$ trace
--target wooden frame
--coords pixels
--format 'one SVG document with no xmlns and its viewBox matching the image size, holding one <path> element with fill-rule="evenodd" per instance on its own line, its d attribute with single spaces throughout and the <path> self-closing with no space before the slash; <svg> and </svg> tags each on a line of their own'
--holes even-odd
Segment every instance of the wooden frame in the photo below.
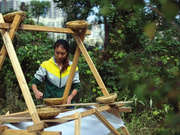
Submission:
<svg viewBox="0 0 180 135">
<path fill-rule="evenodd" d="M 117 131 L 99 112 L 105 111 L 112 110 L 116 112 L 116 116 L 119 116 L 119 112 L 130 112 L 132 108 L 121 108 L 119 107 L 125 104 L 131 103 L 131 101 L 127 102 L 117 102 L 109 104 L 88 103 L 84 104 L 76 104 L 77 106 L 94 105 L 99 106 L 95 109 L 91 109 L 87 111 L 79 113 L 80 112 L 76 112 L 76 114 L 71 115 L 61 118 L 57 119 L 45 120 L 40 120 L 39 116 L 38 116 L 36 108 L 31 96 L 28 86 L 23 73 L 17 57 L 12 43 L 15 33 L 18 30 L 40 31 L 60 33 L 68 33 L 73 34 L 78 46 L 77 46 L 74 57 L 72 66 L 67 83 L 63 97 L 64 97 L 63 105 L 59 105 L 55 106 L 63 108 L 62 111 L 66 111 L 64 106 L 72 106 L 72 104 L 65 104 L 69 93 L 75 71 L 81 51 L 84 56 L 104 96 L 109 94 L 100 76 L 89 55 L 84 46 L 83 42 L 86 34 L 89 35 L 90 31 L 85 28 L 78 31 L 74 31 L 68 28 L 58 28 L 43 26 L 28 25 L 24 25 L 20 24 L 21 22 L 21 16 L 17 14 L 14 19 L 12 23 L 5 23 L 2 14 L 0 14 L 0 28 L 1 34 L 3 38 L 4 44 L 0 52 L 0 70 L 4 62 L 6 55 L 8 54 L 10 59 L 17 78 L 26 103 L 29 111 L 21 112 L 12 114 L 8 114 L 0 116 L 0 125 L 4 122 L 16 122 L 29 121 L 33 121 L 34 125 L 27 127 L 27 130 L 15 130 L 7 129 L 7 126 L 0 126 L 0 131 L 0 135 L 15 134 L 35 135 L 40 134 L 45 135 L 49 134 L 54 135 L 61 135 L 61 132 L 57 132 L 43 131 L 44 128 L 48 126 L 48 122 L 55 122 L 62 123 L 66 122 L 70 120 L 75 120 L 75 130 L 74 135 L 80 135 L 80 124 L 81 118 L 94 114 L 108 129 L 115 134 L 120 135 Z M 127 131 L 126 127 L 123 127 L 122 130 L 125 135 L 129 135 L 128 131 Z"/>
</svg>

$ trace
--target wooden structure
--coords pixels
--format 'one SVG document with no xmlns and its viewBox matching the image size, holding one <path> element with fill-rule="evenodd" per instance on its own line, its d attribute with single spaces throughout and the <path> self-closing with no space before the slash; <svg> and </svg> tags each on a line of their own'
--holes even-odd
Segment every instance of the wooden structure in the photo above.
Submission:
<svg viewBox="0 0 180 135">
<path fill-rule="evenodd" d="M 124 105 L 132 102 L 117 102 L 109 104 L 88 103 L 84 104 L 85 103 L 79 104 L 65 104 L 70 90 L 71 85 L 67 85 L 72 83 L 73 78 L 80 54 L 82 52 L 101 90 L 104 96 L 109 94 L 101 78 L 90 57 L 84 46 L 83 42 L 86 34 L 90 34 L 90 31 L 87 30 L 87 27 L 83 29 L 78 31 L 74 31 L 68 28 L 58 28 L 42 26 L 28 25 L 22 25 L 21 23 L 22 15 L 16 14 L 14 18 L 12 23 L 5 23 L 2 14 L 0 14 L 0 26 L 1 34 L 3 38 L 4 44 L 0 52 L 0 70 L 2 66 L 5 58 L 7 54 L 8 54 L 12 64 L 22 92 L 29 111 L 22 112 L 4 115 L 0 116 L 0 135 L 16 134 L 31 135 L 35 135 L 39 134 L 46 135 L 50 134 L 53 135 L 61 135 L 61 132 L 43 131 L 43 129 L 49 126 L 47 122 L 57 122 L 62 123 L 66 122 L 70 120 L 75 120 L 75 135 L 80 135 L 80 121 L 82 117 L 88 116 L 93 114 L 113 133 L 117 135 L 121 134 L 102 116 L 100 112 L 105 111 L 111 110 L 111 112 L 119 118 L 119 112 L 131 112 L 131 108 L 127 107 L 120 107 Z M 55 105 L 61 107 L 76 105 L 77 106 L 95 105 L 97 106 L 101 105 L 101 106 L 81 113 L 77 112 L 73 115 L 57 119 L 53 119 L 43 120 L 40 119 L 37 112 L 36 107 L 33 101 L 26 81 L 20 65 L 13 46 L 12 41 L 17 30 L 36 31 L 40 31 L 60 33 L 68 33 L 73 34 L 78 46 L 77 46 L 73 61 L 73 63 L 67 83 L 63 97 L 64 97 L 63 105 Z M 14 130 L 10 129 L 9 130 L 7 126 L 1 125 L 5 122 L 26 122 L 29 121 L 33 121 L 34 125 L 27 127 L 27 130 Z M 124 135 L 129 135 L 128 131 L 125 127 L 121 127 L 122 131 L 123 131 Z M 61 111 L 69 111 L 64 109 Z"/>
</svg>

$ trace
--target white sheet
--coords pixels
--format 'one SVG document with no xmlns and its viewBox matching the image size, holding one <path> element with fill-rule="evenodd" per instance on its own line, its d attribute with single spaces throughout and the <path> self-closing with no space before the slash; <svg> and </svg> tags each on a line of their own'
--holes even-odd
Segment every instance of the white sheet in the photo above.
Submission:
<svg viewBox="0 0 180 135">
<path fill-rule="evenodd" d="M 106 135 L 110 132 L 108 128 L 94 115 L 92 115 L 82 118 L 81 119 L 81 135 Z M 75 121 L 70 121 L 65 123 L 50 127 L 44 129 L 44 131 L 61 131 L 62 133 L 62 135 L 74 135 L 74 125 Z M 112 126 L 116 129 L 120 127 L 124 126 L 124 122 L 119 118 L 105 111 L 100 113 L 112 124 Z M 19 122 L 21 123 L 5 124 L 11 129 L 26 129 L 27 126 L 33 125 L 33 122 Z M 76 111 L 83 112 L 93 108 L 96 108 L 91 106 L 90 107 L 82 108 L 71 111 L 66 112 L 62 113 L 61 113 L 55 118 L 59 118 L 73 114 L 75 114 Z"/>
</svg>

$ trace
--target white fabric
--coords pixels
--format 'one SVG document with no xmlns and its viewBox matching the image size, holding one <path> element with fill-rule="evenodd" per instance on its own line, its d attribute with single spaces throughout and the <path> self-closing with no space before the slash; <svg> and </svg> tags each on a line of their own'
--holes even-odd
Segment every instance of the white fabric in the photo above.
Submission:
<svg viewBox="0 0 180 135">
<path fill-rule="evenodd" d="M 94 115 L 92 115 L 82 118 L 81 119 L 81 135 L 106 135 L 110 132 L 108 128 Z M 74 135 L 74 127 L 75 121 L 70 121 L 65 123 L 50 127 L 44 129 L 44 131 L 61 131 L 63 135 Z M 105 111 L 103 112 L 101 112 L 101 113 L 114 128 L 116 129 L 120 127 L 124 126 L 124 122 L 119 118 Z M 33 122 L 19 122 L 21 123 L 5 124 L 6 125 L 10 127 L 8 128 L 15 129 L 26 129 L 27 126 L 33 125 Z M 92 107 L 80 108 L 75 110 L 62 113 L 61 113 L 55 118 L 59 118 L 73 114 L 75 114 L 76 111 L 81 112 L 87 111 L 88 110 L 94 108 L 94 107 L 90 106 Z"/>
</svg>

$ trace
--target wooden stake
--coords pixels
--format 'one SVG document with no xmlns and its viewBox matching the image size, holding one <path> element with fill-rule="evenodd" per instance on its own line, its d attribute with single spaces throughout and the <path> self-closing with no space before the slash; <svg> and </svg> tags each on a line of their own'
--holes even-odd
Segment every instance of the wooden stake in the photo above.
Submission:
<svg viewBox="0 0 180 135">
<path fill-rule="evenodd" d="M 86 48 L 85 48 L 83 43 L 78 35 L 73 34 L 74 37 L 78 45 L 86 60 L 86 61 L 88 64 L 97 82 L 99 86 L 100 87 L 103 94 L 105 96 L 109 95 L 109 94 L 100 76 L 95 66 L 88 53 L 86 50 Z"/>
<path fill-rule="evenodd" d="M 75 124 L 74 135 L 80 135 L 81 133 L 81 114 L 78 112 L 75 113 L 75 118 L 79 118 L 75 120 Z"/>
<path fill-rule="evenodd" d="M 20 65 L 16 54 L 11 40 L 7 31 L 1 30 L 1 34 L 3 38 L 3 40 L 5 44 L 8 54 L 12 64 L 14 70 L 19 84 L 24 97 L 29 110 L 31 116 L 34 123 L 36 124 L 40 123 L 40 120 L 36 109 L 33 101 L 26 81 Z M 1 13 L 0 15 L 0 23 L 4 23 L 4 20 Z"/>
<path fill-rule="evenodd" d="M 14 39 L 15 33 L 16 32 L 18 27 L 19 27 L 21 20 L 21 16 L 20 15 L 16 15 L 11 26 L 10 27 L 9 35 L 12 41 Z M 3 45 L 0 52 L 0 71 L 1 69 L 3 64 L 6 57 L 7 53 L 5 46 L 6 45 Z"/>
<path fill-rule="evenodd" d="M 73 62 L 69 76 L 67 82 L 64 92 L 63 96 L 64 100 L 63 99 L 63 104 L 66 104 L 66 101 L 69 94 L 73 79 L 75 73 L 79 58 L 81 52 L 78 46 L 77 46 L 74 57 Z M 87 28 L 87 27 L 83 29 L 80 36 L 81 36 L 81 40 L 83 43 L 86 34 Z M 63 107 L 63 109 L 62 112 L 64 109 Z"/>
<path fill-rule="evenodd" d="M 121 129 L 124 134 L 125 135 L 130 135 L 127 129 L 127 128 L 122 126 Z"/>
</svg>

